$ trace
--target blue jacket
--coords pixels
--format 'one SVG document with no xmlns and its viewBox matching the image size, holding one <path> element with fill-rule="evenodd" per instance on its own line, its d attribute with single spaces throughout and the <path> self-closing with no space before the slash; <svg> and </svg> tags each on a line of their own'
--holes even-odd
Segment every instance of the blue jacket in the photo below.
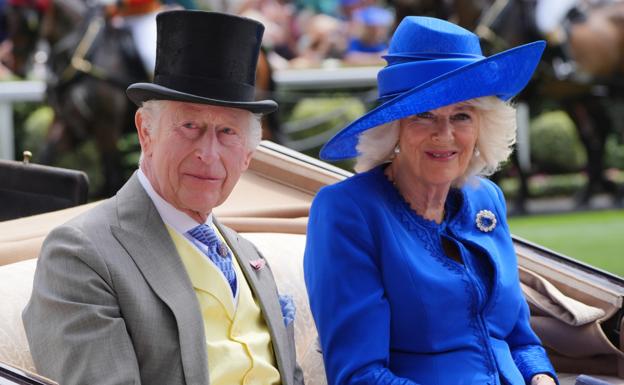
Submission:
<svg viewBox="0 0 624 385">
<path fill-rule="evenodd" d="M 310 213 L 304 262 L 305 276 L 312 312 L 318 329 L 329 384 L 458 385 L 529 384 L 532 376 L 538 373 L 548 373 L 554 377 L 554 370 L 538 338 L 530 328 L 528 307 L 520 289 L 517 262 L 506 219 L 506 208 L 502 194 L 496 185 L 484 178 L 451 191 L 447 204 L 448 218 L 445 225 L 438 225 L 415 214 L 383 174 L 382 166 L 323 189 L 315 197 Z M 495 214 L 497 224 L 491 232 L 480 231 L 474 222 L 479 210 L 488 210 Z M 453 242 L 461 253 L 464 265 L 446 256 L 441 245 L 442 236 Z"/>
</svg>

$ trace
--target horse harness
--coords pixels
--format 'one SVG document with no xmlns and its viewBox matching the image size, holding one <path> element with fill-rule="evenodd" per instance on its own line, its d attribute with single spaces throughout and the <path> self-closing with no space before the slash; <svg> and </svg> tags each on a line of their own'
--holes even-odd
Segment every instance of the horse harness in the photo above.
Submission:
<svg viewBox="0 0 624 385">
<path fill-rule="evenodd" d="M 120 45 L 123 56 L 128 63 L 138 63 L 135 65 L 140 66 L 140 58 L 129 33 L 125 30 L 119 27 L 111 26 L 102 15 L 102 8 L 94 8 L 88 16 L 86 26 L 81 33 L 82 36 L 71 56 L 67 66 L 60 73 L 56 86 L 63 87 L 71 83 L 83 74 L 108 83 L 125 90 L 128 85 L 134 82 L 142 80 L 148 77 L 147 73 L 141 78 L 121 76 L 115 73 L 112 73 L 92 62 L 91 58 L 95 49 L 97 49 L 98 43 L 103 37 L 106 28 L 114 28 L 120 39 L 128 41 L 122 41 Z M 63 47 L 63 38 L 57 45 Z M 56 51 L 55 46 L 51 50 Z"/>
</svg>

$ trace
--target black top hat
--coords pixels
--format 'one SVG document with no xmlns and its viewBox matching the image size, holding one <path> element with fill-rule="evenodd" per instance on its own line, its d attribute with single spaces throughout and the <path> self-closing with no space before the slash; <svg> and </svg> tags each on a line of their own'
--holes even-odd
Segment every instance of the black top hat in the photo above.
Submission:
<svg viewBox="0 0 624 385">
<path fill-rule="evenodd" d="M 255 74 L 264 27 L 261 23 L 247 18 L 221 13 L 198 11 L 176 10 L 157 14 L 157 52 L 154 79 L 153 83 L 136 83 L 129 86 L 126 92 L 129 98 L 138 105 L 147 100 L 172 100 L 215 105 L 245 109 L 255 113 L 268 113 L 277 110 L 277 103 L 271 100 L 255 101 Z"/>
</svg>

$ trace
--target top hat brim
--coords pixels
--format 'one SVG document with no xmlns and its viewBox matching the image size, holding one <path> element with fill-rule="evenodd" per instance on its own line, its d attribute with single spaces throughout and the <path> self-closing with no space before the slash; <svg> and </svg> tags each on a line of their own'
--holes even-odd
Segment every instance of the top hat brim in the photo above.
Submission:
<svg viewBox="0 0 624 385">
<path fill-rule="evenodd" d="M 409 116 L 467 100 L 487 96 L 496 96 L 503 100 L 508 100 L 521 91 L 530 80 L 546 45 L 544 41 L 538 41 L 507 50 L 451 71 L 397 95 L 361 117 L 342 129 L 324 145 L 320 152 L 320 158 L 324 160 L 339 160 L 353 158 L 359 155 L 356 149 L 361 132 Z"/>
<path fill-rule="evenodd" d="M 241 102 L 235 101 L 214 99 L 195 95 L 178 91 L 153 83 L 136 83 L 129 86 L 126 91 L 127 95 L 137 106 L 141 106 L 143 102 L 150 100 L 169 100 L 193 103 L 197 103 L 236 108 L 247 110 L 253 113 L 266 114 L 276 111 L 278 107 L 277 103 L 272 100 L 264 100 L 249 102 Z"/>
</svg>

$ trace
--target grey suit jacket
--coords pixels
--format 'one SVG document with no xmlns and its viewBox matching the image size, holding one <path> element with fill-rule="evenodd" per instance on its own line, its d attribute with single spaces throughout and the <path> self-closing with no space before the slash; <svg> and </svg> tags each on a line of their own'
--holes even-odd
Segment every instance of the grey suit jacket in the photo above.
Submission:
<svg viewBox="0 0 624 385">
<path fill-rule="evenodd" d="M 24 325 L 34 362 L 39 373 L 63 384 L 209 384 L 204 328 L 196 295 L 184 266 L 160 216 L 135 174 L 115 196 L 51 232 L 44 242 L 37 266 L 32 296 L 23 314 Z M 303 384 L 301 372 L 296 363 L 292 325 L 285 327 L 272 274 L 268 266 L 256 272 L 248 262 L 260 257 L 254 246 L 233 231 L 216 223 L 233 251 L 260 306 L 269 328 L 278 368 L 284 385 Z"/>
</svg>

